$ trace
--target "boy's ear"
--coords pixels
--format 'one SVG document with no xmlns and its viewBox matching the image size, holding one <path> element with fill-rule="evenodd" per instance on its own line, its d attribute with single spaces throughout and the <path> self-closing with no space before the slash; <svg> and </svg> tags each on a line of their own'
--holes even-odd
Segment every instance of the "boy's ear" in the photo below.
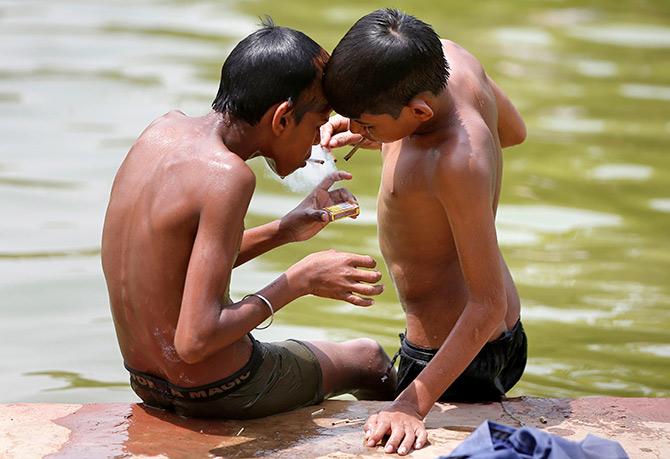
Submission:
<svg viewBox="0 0 670 459">
<path fill-rule="evenodd" d="M 272 116 L 271 126 L 274 134 L 278 136 L 281 135 L 286 128 L 293 120 L 293 109 L 292 104 L 288 101 L 284 101 L 278 105 L 274 112 Z"/>
<path fill-rule="evenodd" d="M 410 110 L 412 115 L 420 122 L 424 122 L 429 120 L 433 117 L 434 113 L 432 109 L 428 103 L 423 99 L 419 97 L 415 97 L 409 102 L 408 107 Z"/>
</svg>

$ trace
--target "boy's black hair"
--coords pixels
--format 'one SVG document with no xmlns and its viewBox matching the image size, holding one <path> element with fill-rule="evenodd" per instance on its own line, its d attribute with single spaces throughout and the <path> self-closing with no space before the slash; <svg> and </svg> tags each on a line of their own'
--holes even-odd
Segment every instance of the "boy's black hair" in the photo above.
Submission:
<svg viewBox="0 0 670 459">
<path fill-rule="evenodd" d="M 444 55 L 440 39 L 431 26 L 412 16 L 394 9 L 387 8 L 377 10 L 359 19 L 344 36 L 334 50 L 325 70 L 324 89 L 327 99 L 335 111 L 351 118 L 358 118 L 362 113 L 379 114 L 387 113 L 397 118 L 403 106 L 419 93 L 427 91 L 437 94 L 446 86 L 449 75 L 449 67 Z"/>
<path fill-rule="evenodd" d="M 322 70 L 328 55 L 317 43 L 301 32 L 289 28 L 276 26 L 270 17 L 266 17 L 261 22 L 262 28 L 249 35 L 237 44 L 223 64 L 219 89 L 212 106 L 215 111 L 229 114 L 252 125 L 257 124 L 265 113 L 272 105 L 288 100 L 294 108 L 296 121 L 299 122 L 304 114 L 314 108 L 313 101 L 299 100 L 302 93 L 316 82 L 321 85 Z"/>
</svg>

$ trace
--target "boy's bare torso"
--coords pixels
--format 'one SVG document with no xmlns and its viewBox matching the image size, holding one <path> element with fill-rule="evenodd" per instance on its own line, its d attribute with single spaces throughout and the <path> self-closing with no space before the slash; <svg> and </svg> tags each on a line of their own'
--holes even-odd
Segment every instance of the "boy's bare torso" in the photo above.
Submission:
<svg viewBox="0 0 670 459">
<path fill-rule="evenodd" d="M 193 387 L 223 378 L 243 366 L 250 359 L 251 345 L 246 337 L 197 364 L 186 364 L 177 355 L 173 344 L 189 260 L 198 227 L 201 206 L 207 197 L 201 183 L 222 170 L 228 170 L 233 174 L 236 168 L 247 167 L 241 159 L 228 151 L 220 138 L 214 137 L 207 118 L 188 118 L 180 112 L 170 112 L 152 123 L 134 144 L 115 178 L 105 222 L 102 247 L 102 259 L 109 290 L 111 308 L 120 348 L 125 362 L 131 368 L 158 376 L 184 387 Z M 244 229 L 222 228 L 222 237 L 235 237 L 239 248 Z"/>
<path fill-rule="evenodd" d="M 468 295 L 448 218 L 443 205 L 434 192 L 434 174 L 442 155 L 454 154 L 455 148 L 449 147 L 461 142 L 469 142 L 474 145 L 492 140 L 497 148 L 469 151 L 472 156 L 485 155 L 491 170 L 491 209 L 496 212 L 501 187 L 502 169 L 501 149 L 497 129 L 498 120 L 495 97 L 480 63 L 465 50 L 452 42 L 444 40 L 444 51 L 451 68 L 451 74 L 447 88 L 453 101 L 453 121 L 440 132 L 424 136 L 411 136 L 390 144 L 384 144 L 382 149 L 383 167 L 378 203 L 378 217 L 380 246 L 407 317 L 407 337 L 413 344 L 438 349 L 451 331 L 466 305 Z M 500 261 L 507 297 L 507 311 L 505 323 L 501 323 L 489 340 L 493 340 L 505 330 L 512 327 L 519 316 L 519 297 L 508 269 L 501 255 Z"/>
</svg>

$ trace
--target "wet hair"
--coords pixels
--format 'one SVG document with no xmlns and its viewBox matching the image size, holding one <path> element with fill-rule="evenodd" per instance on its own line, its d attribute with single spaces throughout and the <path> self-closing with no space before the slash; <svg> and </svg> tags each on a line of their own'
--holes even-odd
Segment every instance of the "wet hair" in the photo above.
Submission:
<svg viewBox="0 0 670 459">
<path fill-rule="evenodd" d="M 358 118 L 364 112 L 371 114 L 390 114 L 396 119 L 402 109 L 414 97 L 421 92 L 430 91 L 434 94 L 440 93 L 446 86 L 449 75 L 449 67 L 444 55 L 440 39 L 431 26 L 412 16 L 394 9 L 387 8 L 377 10 L 359 19 L 344 36 L 334 50 L 326 66 L 324 81 L 324 91 L 329 102 L 335 111 L 351 118 Z"/>
<path fill-rule="evenodd" d="M 294 115 L 298 124 L 304 114 L 316 108 L 316 99 L 306 94 L 301 98 L 303 91 L 312 89 L 316 83 L 321 87 L 323 70 L 328 54 L 314 41 L 303 33 L 289 28 L 276 26 L 270 17 L 265 17 L 261 23 L 262 27 L 245 38 L 237 44 L 223 64 L 219 89 L 212 106 L 215 111 L 231 115 L 252 125 L 257 124 L 268 109 L 275 104 L 285 101 L 289 102 L 295 110 Z"/>
</svg>

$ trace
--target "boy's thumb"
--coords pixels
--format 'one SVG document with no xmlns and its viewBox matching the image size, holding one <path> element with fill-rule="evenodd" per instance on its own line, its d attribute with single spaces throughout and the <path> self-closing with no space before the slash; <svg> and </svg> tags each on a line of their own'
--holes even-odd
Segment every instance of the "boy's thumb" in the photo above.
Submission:
<svg viewBox="0 0 670 459">
<path fill-rule="evenodd" d="M 329 218 L 328 217 L 327 212 L 326 212 L 322 210 L 316 210 L 311 213 L 310 217 L 315 220 L 323 222 L 328 222 Z"/>
</svg>

